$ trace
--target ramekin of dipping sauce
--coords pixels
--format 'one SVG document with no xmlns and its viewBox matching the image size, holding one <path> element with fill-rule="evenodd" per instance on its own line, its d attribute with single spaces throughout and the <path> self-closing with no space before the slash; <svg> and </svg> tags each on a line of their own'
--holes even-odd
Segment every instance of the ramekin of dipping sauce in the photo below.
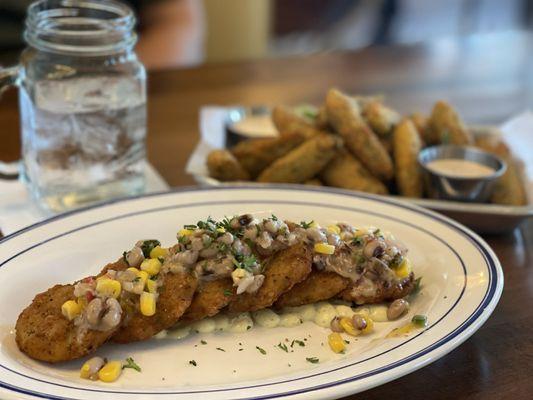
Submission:
<svg viewBox="0 0 533 400">
<path fill-rule="evenodd" d="M 468 146 L 440 145 L 424 149 L 419 153 L 418 160 L 422 168 L 428 197 L 448 200 L 472 202 L 485 202 L 489 199 L 498 178 L 502 176 L 507 167 L 505 162 L 493 154 Z"/>
<path fill-rule="evenodd" d="M 267 107 L 259 106 L 253 107 L 237 107 L 229 109 L 225 123 L 226 133 L 226 147 L 232 147 L 242 140 L 251 139 L 277 137 L 278 133 L 271 119 L 271 112 Z"/>
</svg>

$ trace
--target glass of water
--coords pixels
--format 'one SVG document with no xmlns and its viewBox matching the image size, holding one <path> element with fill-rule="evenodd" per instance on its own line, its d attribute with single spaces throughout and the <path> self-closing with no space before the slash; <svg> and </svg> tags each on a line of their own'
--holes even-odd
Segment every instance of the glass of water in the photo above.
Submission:
<svg viewBox="0 0 533 400">
<path fill-rule="evenodd" d="M 134 15 L 127 6 L 115 0 L 42 0 L 30 5 L 26 22 L 25 39 L 28 45 L 22 54 L 19 66 L 0 71 L 0 85 L 15 84 L 19 87 L 23 158 L 22 176 L 33 196 L 49 210 L 63 211 L 89 202 L 141 193 L 145 187 L 144 176 L 146 124 L 146 72 L 133 51 L 136 40 Z"/>
</svg>

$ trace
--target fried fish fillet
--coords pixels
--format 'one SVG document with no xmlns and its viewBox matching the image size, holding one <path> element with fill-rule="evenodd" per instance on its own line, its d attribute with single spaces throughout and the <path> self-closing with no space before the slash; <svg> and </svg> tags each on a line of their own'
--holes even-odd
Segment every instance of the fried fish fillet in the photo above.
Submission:
<svg viewBox="0 0 533 400">
<path fill-rule="evenodd" d="M 192 322 L 216 315 L 219 311 L 228 305 L 234 296 L 233 283 L 232 278 L 224 278 L 211 281 L 207 281 L 200 285 L 189 307 L 180 319 L 180 322 Z"/>
<path fill-rule="evenodd" d="M 106 331 L 88 330 L 75 326 L 74 321 L 70 321 L 64 317 L 61 310 L 63 303 L 69 300 L 75 300 L 73 283 L 66 285 L 56 285 L 44 292 L 37 295 L 29 306 L 20 314 L 16 323 L 16 342 L 20 350 L 32 358 L 42 361 L 54 363 L 76 359 L 92 353 L 115 333 L 116 328 Z"/>
<path fill-rule="evenodd" d="M 275 308 L 294 307 L 314 303 L 320 301 L 331 299 L 348 287 L 350 280 L 341 276 L 334 272 L 324 271 L 318 271 L 314 270 L 304 281 L 297 284 L 290 290 L 282 295 L 274 304 Z"/>
<path fill-rule="evenodd" d="M 229 312 L 242 312 L 255 311 L 269 307 L 284 293 L 288 291 L 295 285 L 303 281 L 311 272 L 312 266 L 312 252 L 310 248 L 303 244 L 296 244 L 285 250 L 280 251 L 275 254 L 266 262 L 264 275 L 265 279 L 262 285 L 256 293 L 244 293 L 237 296 L 229 303 Z"/>
<path fill-rule="evenodd" d="M 121 301 L 121 304 L 126 314 L 125 320 L 119 329 L 112 338 L 113 341 L 119 343 L 126 343 L 148 339 L 159 332 L 170 327 L 176 323 L 185 312 L 191 303 L 198 284 L 198 279 L 191 273 L 184 272 L 166 274 L 162 285 L 158 290 L 159 296 L 157 300 L 157 304 L 156 313 L 152 316 L 143 316 L 139 310 L 139 296 L 134 296 L 130 297 L 129 301 Z"/>
<path fill-rule="evenodd" d="M 354 302 L 359 305 L 364 304 L 371 304 L 394 300 L 405 297 L 412 292 L 415 287 L 415 282 L 414 275 L 411 271 L 410 275 L 396 283 L 389 286 L 387 285 L 385 280 L 379 280 L 371 283 L 373 286 L 369 288 L 368 285 L 362 285 L 361 282 L 355 282 L 340 293 L 338 297 L 346 301 Z"/>
</svg>

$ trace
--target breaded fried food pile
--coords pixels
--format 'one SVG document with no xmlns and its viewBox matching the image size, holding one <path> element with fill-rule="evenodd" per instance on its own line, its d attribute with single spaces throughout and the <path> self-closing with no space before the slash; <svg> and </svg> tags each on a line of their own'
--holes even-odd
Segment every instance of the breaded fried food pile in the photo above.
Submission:
<svg viewBox="0 0 533 400">
<path fill-rule="evenodd" d="M 323 228 L 313 221 L 296 223 L 282 220 L 273 215 L 261 219 L 246 214 L 216 221 L 211 218 L 184 227 L 178 232 L 176 245 L 164 249 L 158 240 L 140 240 L 116 262 L 106 265 L 98 275 L 85 278 L 73 284 L 57 285 L 38 295 L 20 315 L 16 324 L 16 341 L 21 351 L 35 359 L 52 363 L 80 358 L 93 352 L 105 342 L 126 343 L 145 340 L 178 323 L 188 323 L 213 316 L 224 310 L 233 313 L 251 312 L 270 307 L 297 306 L 335 298 L 339 298 L 358 304 L 374 303 L 406 297 L 414 289 L 414 276 L 404 247 L 391 235 L 374 228 L 357 228 L 345 223 L 337 223 Z"/>
<path fill-rule="evenodd" d="M 272 108 L 271 119 L 279 133 L 278 137 L 241 140 L 233 148 L 213 150 L 208 156 L 206 162 L 210 176 L 222 182 L 239 181 L 254 181 L 264 183 L 289 183 L 336 187 L 376 194 L 395 194 L 412 198 L 422 198 L 428 193 L 418 161 L 419 152 L 426 146 L 445 144 L 475 146 L 498 155 L 506 161 L 508 167 L 506 173 L 498 181 L 494 194 L 491 198 L 491 203 L 518 206 L 527 204 L 525 181 L 520 165 L 497 134 L 490 138 L 475 137 L 462 120 L 458 112 L 446 101 L 436 101 L 429 115 L 418 113 L 402 115 L 384 103 L 383 96 L 352 96 L 333 88 L 327 92 L 323 104 L 318 107 L 307 106 L 294 109 L 280 105 Z"/>
</svg>

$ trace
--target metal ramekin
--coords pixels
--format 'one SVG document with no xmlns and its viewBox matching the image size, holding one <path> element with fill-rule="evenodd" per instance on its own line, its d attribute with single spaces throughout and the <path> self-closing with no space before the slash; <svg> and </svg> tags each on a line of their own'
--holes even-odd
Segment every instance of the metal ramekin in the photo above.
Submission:
<svg viewBox="0 0 533 400">
<path fill-rule="evenodd" d="M 484 202 L 488 201 L 494 189 L 494 185 L 499 177 L 501 177 L 506 170 L 507 166 L 503 160 L 492 154 L 473 147 L 449 145 L 439 145 L 424 149 L 419 153 L 418 160 L 422 168 L 427 194 L 432 198 L 470 202 Z M 425 164 L 438 159 L 461 159 L 476 162 L 494 169 L 494 174 L 484 177 L 455 177 L 438 173 L 428 168 Z"/>
</svg>

